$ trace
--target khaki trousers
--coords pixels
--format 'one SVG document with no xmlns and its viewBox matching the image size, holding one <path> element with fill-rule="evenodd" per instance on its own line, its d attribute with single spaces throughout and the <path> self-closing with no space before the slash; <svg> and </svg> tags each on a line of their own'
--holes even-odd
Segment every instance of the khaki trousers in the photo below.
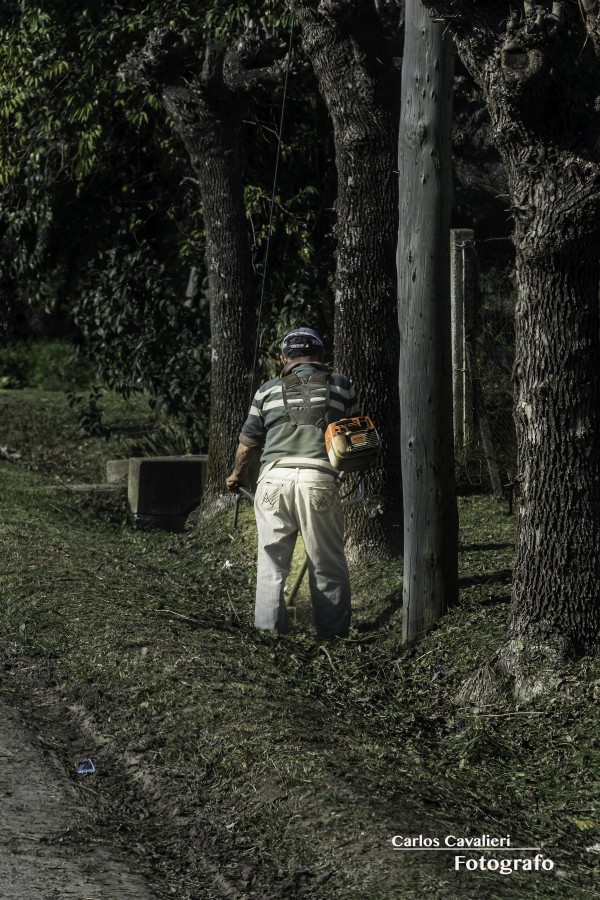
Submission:
<svg viewBox="0 0 600 900">
<path fill-rule="evenodd" d="M 289 621 L 284 598 L 284 587 L 289 571 L 298 532 L 302 535 L 308 560 L 309 583 L 317 635 L 324 637 L 348 635 L 351 613 L 349 577 L 344 551 L 344 521 L 337 483 L 330 473 L 317 469 L 276 467 L 269 470 L 258 482 L 255 498 L 255 510 L 258 533 L 258 551 L 255 623 L 258 628 L 283 634 L 289 630 Z"/>
</svg>

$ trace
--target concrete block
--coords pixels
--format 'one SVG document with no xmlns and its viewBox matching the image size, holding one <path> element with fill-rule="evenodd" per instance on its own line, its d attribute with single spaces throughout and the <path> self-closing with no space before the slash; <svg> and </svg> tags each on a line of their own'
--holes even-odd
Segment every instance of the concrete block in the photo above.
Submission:
<svg viewBox="0 0 600 900">
<path fill-rule="evenodd" d="M 106 479 L 108 483 L 115 483 L 127 479 L 129 472 L 129 459 L 119 459 L 117 460 L 109 460 L 106 464 Z"/>
<path fill-rule="evenodd" d="M 204 481 L 207 457 L 203 455 L 194 456 L 130 458 L 129 463 L 128 488 L 128 501 L 135 524 L 139 526 L 156 527 L 171 531 L 182 531 L 187 517 L 200 503 Z"/>
</svg>

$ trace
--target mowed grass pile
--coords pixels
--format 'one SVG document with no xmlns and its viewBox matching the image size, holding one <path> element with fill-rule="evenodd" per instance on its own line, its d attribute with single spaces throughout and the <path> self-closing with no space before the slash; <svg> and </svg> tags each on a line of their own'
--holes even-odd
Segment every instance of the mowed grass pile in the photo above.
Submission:
<svg viewBox="0 0 600 900">
<path fill-rule="evenodd" d="M 233 506 L 208 523 L 197 519 L 183 535 L 134 531 L 128 523 L 124 504 L 110 506 L 60 488 L 52 478 L 5 461 L 0 464 L 4 683 L 30 686 L 32 709 L 50 696 L 81 735 L 80 745 L 98 764 L 97 791 L 115 791 L 108 801 L 178 897 L 445 898 L 596 897 L 593 882 L 600 856 L 590 848 L 599 843 L 598 662 L 587 658 L 569 665 L 557 695 L 521 710 L 509 704 L 478 710 L 458 707 L 453 700 L 463 680 L 502 641 L 507 617 L 515 525 L 505 506 L 487 497 L 461 498 L 461 603 L 412 649 L 401 647 L 401 573 L 398 563 L 353 568 L 355 616 L 351 639 L 319 644 L 304 626 L 282 640 L 258 634 L 252 626 L 255 534 L 252 510 L 243 506 L 238 529 L 233 531 Z M 511 836 L 513 846 L 538 847 L 556 863 L 552 874 L 455 873 L 453 853 L 393 853 L 391 835 L 476 835 Z M 102 781 L 102 771 L 118 773 L 118 779 Z"/>
</svg>

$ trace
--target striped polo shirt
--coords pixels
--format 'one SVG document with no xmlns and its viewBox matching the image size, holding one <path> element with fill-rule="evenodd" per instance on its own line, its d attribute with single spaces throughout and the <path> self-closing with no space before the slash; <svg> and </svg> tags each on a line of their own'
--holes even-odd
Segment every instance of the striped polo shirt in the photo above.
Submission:
<svg viewBox="0 0 600 900">
<path fill-rule="evenodd" d="M 246 447 L 262 447 L 261 467 L 284 456 L 299 456 L 317 459 L 327 459 L 323 430 L 315 425 L 296 425 L 290 422 L 278 422 L 286 412 L 283 397 L 282 378 L 278 377 L 263 384 L 254 396 L 248 417 L 242 428 L 239 440 Z M 322 409 L 326 427 L 339 419 L 358 415 L 357 397 L 351 381 L 341 374 L 329 372 L 329 402 L 326 409 L 326 387 L 311 386 L 311 401 L 318 411 Z M 316 371 L 331 371 L 321 363 L 302 362 L 290 369 L 303 380 Z"/>
</svg>

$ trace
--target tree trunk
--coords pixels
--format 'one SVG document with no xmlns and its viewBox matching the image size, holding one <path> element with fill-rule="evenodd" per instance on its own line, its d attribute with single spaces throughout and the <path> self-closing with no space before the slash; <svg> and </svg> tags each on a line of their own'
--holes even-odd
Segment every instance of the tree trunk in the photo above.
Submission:
<svg viewBox="0 0 600 900">
<path fill-rule="evenodd" d="M 406 31 L 402 86 L 402 108 L 399 139 L 400 223 L 398 250 L 400 353 L 401 456 L 404 493 L 404 598 L 403 641 L 412 641 L 442 615 L 448 605 L 457 601 L 458 589 L 457 560 L 457 515 L 454 480 L 450 327 L 449 238 L 451 199 L 451 152 L 450 148 L 453 56 L 451 38 L 444 35 L 444 23 L 432 21 L 419 0 L 408 0 L 406 7 Z"/>
<path fill-rule="evenodd" d="M 211 400 L 207 478 L 203 493 L 203 504 L 209 511 L 218 507 L 217 501 L 226 494 L 225 479 L 230 470 L 240 428 L 247 415 L 251 391 L 250 379 L 256 331 L 254 274 L 243 193 L 241 151 L 239 138 L 244 112 L 244 96 L 258 84 L 275 82 L 280 79 L 281 67 L 279 62 L 273 64 L 273 42 L 267 41 L 250 28 L 236 40 L 234 49 L 217 43 L 207 45 L 201 72 L 196 71 L 199 55 L 192 52 L 184 37 L 165 28 L 152 31 L 142 51 L 131 54 L 120 71 L 121 77 L 148 87 L 158 94 L 189 154 L 201 195 L 206 243 L 205 257 L 209 283 L 212 357 L 211 374 Z"/>
<path fill-rule="evenodd" d="M 567 255 L 553 253 L 551 246 L 545 255 L 519 253 L 517 259 L 518 307 L 515 405 L 519 470 L 519 511 L 511 632 L 518 637 L 550 638 L 558 636 L 566 651 L 586 652 L 594 648 L 600 629 L 600 374 L 598 336 L 600 332 L 598 235 L 594 241 L 578 242 Z"/>
<path fill-rule="evenodd" d="M 600 315 L 598 302 L 600 227 L 600 120 L 596 98 L 600 95 L 600 21 L 597 3 L 533 5 L 501 17 L 495 0 L 482 0 L 475 5 L 469 0 L 425 0 L 454 32 L 462 60 L 481 88 L 490 112 L 493 138 L 505 164 L 514 219 L 518 300 L 516 309 L 515 412 L 518 453 L 519 510 L 509 638 L 496 657 L 497 667 L 514 678 L 515 695 L 525 699 L 547 688 L 553 681 L 546 673 L 556 669 L 567 654 L 597 650 L 600 631 Z"/>
<path fill-rule="evenodd" d="M 250 396 L 250 375 L 256 330 L 254 276 L 243 194 L 242 167 L 238 137 L 242 114 L 238 98 L 227 96 L 225 90 L 211 99 L 211 103 L 190 102 L 190 89 L 170 86 L 164 88 L 162 96 L 165 107 L 186 146 L 198 182 L 202 204 L 206 245 L 205 258 L 210 294 L 211 356 L 211 388 L 207 480 L 203 492 L 203 506 L 212 505 L 224 492 L 225 479 L 230 471 L 241 424 L 246 418 Z"/>
<path fill-rule="evenodd" d="M 398 352 L 395 255 L 397 236 L 397 184 L 393 173 L 395 162 L 397 84 L 398 74 L 373 0 L 361 0 L 352 4 L 321 3 L 318 9 L 303 0 L 288 0 L 288 5 L 301 24 L 304 48 L 312 64 L 333 123 L 338 181 L 336 240 L 337 244 L 335 292 L 335 368 L 353 379 L 362 411 L 372 417 L 382 437 L 382 455 L 366 476 L 371 515 L 361 506 L 347 512 L 348 553 L 394 557 L 402 552 L 402 492 L 398 448 L 400 443 L 397 380 Z"/>
</svg>

